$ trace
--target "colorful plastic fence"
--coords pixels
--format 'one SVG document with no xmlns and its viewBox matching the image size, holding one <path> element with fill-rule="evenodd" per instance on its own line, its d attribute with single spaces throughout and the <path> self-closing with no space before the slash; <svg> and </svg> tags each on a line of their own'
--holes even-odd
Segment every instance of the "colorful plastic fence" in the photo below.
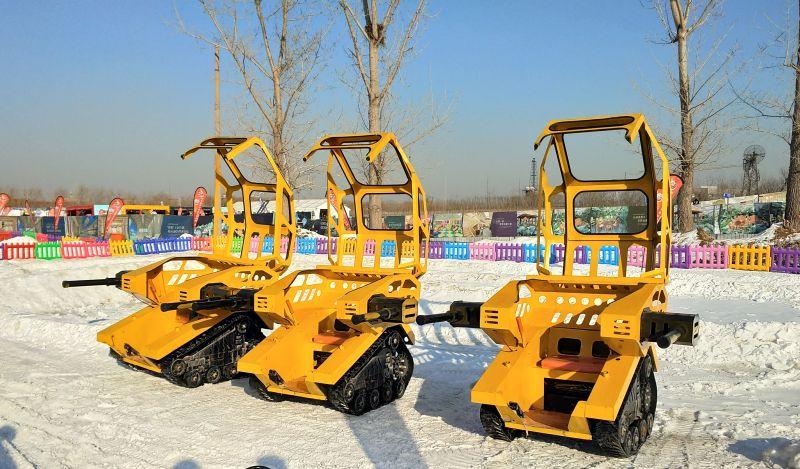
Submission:
<svg viewBox="0 0 800 469">
<path fill-rule="evenodd" d="M 800 274 L 800 249 L 796 248 L 791 248 L 771 247 L 771 266 L 770 271 L 777 272 Z"/>
<path fill-rule="evenodd" d="M 35 259 L 78 259 L 98 257 L 144 255 L 191 251 L 211 251 L 212 244 L 224 249 L 228 238 L 213 239 L 206 237 L 184 238 L 162 238 L 132 241 L 128 240 L 106 240 L 90 238 L 62 238 L 57 241 L 51 241 L 47 241 L 0 244 L 0 260 Z M 670 264 L 672 268 L 732 269 L 800 274 L 800 249 L 769 246 L 712 246 L 672 245 L 670 251 Z M 544 246 L 527 243 L 480 243 L 429 241 L 428 246 L 428 258 L 435 259 L 506 261 L 535 263 L 544 253 Z M 395 258 L 398 248 L 395 241 L 387 240 L 378 245 L 375 240 L 368 240 L 363 243 L 364 255 Z M 295 251 L 300 254 L 327 254 L 328 238 L 298 238 Z M 616 246 L 601 246 L 597 263 L 605 265 L 620 265 L 620 252 Z M 634 244 L 627 250 L 627 265 L 644 268 L 646 261 L 646 248 Z M 339 244 L 343 244 L 344 254 L 354 254 L 357 243 L 354 237 L 340 242 L 335 238 L 330 240 L 332 254 L 336 252 Z M 574 250 L 574 263 L 589 264 L 593 254 L 588 246 L 577 246 Z M 551 245 L 549 256 L 552 264 L 563 262 L 566 248 L 562 245 Z M 405 241 L 401 247 L 401 256 L 410 257 L 419 246 Z M 243 238 L 233 238 L 231 251 L 242 252 Z M 271 253 L 273 249 L 272 237 L 263 241 L 262 253 Z M 288 238 L 282 238 L 279 252 L 286 253 L 288 249 Z M 250 252 L 257 250 L 258 239 L 250 242 Z M 7 239 L 19 233 L 0 232 Z M 656 260 L 661 250 L 657 247 Z"/>
<path fill-rule="evenodd" d="M 770 246 L 758 246 L 749 245 L 745 246 L 728 246 L 729 266 L 732 269 L 740 270 L 763 271 L 769 271 L 771 266 Z"/>
</svg>

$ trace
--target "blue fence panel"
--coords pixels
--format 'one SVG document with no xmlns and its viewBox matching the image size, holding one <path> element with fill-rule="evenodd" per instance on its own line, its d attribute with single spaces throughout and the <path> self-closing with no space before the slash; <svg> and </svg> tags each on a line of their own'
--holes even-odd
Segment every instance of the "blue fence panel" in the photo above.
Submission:
<svg viewBox="0 0 800 469">
<path fill-rule="evenodd" d="M 539 261 L 540 257 L 544 251 L 544 245 L 528 244 L 524 244 L 524 262 L 534 263 Z"/>
<path fill-rule="evenodd" d="M 467 242 L 444 242 L 444 258 L 446 259 L 469 260 L 469 246 Z"/>
<path fill-rule="evenodd" d="M 381 245 L 381 257 L 395 257 L 396 253 L 396 241 L 392 240 L 384 240 Z"/>
<path fill-rule="evenodd" d="M 303 254 L 316 254 L 316 238 L 298 238 L 296 245 L 296 252 Z"/>
<path fill-rule="evenodd" d="M 619 248 L 616 246 L 602 246 L 600 249 L 600 256 L 598 260 L 598 264 L 613 265 L 619 265 Z"/>
</svg>

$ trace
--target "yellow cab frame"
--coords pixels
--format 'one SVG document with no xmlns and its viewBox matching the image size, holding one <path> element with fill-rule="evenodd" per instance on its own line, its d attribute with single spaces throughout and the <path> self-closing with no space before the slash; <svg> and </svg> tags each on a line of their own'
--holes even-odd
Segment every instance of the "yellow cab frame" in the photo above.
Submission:
<svg viewBox="0 0 800 469">
<path fill-rule="evenodd" d="M 119 273 L 118 287 L 145 302 L 147 306 L 98 333 L 98 341 L 108 344 L 125 362 L 156 372 L 162 371 L 158 361 L 229 316 L 231 311 L 224 308 L 204 310 L 196 315 L 186 304 L 165 312 L 158 306 L 166 303 L 188 303 L 201 299 L 203 288 L 210 284 L 220 285 L 230 293 L 243 289 L 258 289 L 275 282 L 291 263 L 296 233 L 292 190 L 283 177 L 263 141 L 258 138 L 230 137 L 215 137 L 204 140 L 180 156 L 184 159 L 202 149 L 215 151 L 214 232 L 218 239 L 225 223 L 227 230 L 222 242 L 215 242 L 214 250 L 211 254 L 182 255 L 164 259 L 135 270 Z M 262 154 L 272 171 L 275 183 L 250 182 L 237 167 L 235 159 L 250 148 Z M 272 225 L 261 224 L 253 218 L 250 196 L 255 190 L 276 194 Z M 234 212 L 234 194 L 241 190 L 244 208 L 241 221 L 237 221 Z M 232 245 L 235 236 L 243 238 L 243 248 L 238 252 L 225 248 Z M 263 242 L 270 237 L 273 241 L 273 252 L 262 252 Z M 222 163 L 228 168 L 236 182 L 229 181 L 222 171 Z M 280 253 L 281 238 L 289 238 L 287 252 Z M 226 198 L 227 213 L 221 212 L 221 196 Z"/>
<path fill-rule="evenodd" d="M 509 439 L 514 431 L 535 432 L 587 440 L 592 439 L 592 422 L 617 422 L 641 360 L 648 355 L 648 367 L 654 370 L 657 366 L 653 344 L 656 340 L 691 345 L 697 336 L 696 315 L 666 314 L 672 212 L 669 167 L 666 157 L 642 114 L 550 121 L 536 140 L 535 149 L 548 138 L 545 154 L 540 166 L 537 274 L 509 282 L 484 303 L 454 302 L 448 313 L 419 317 L 420 325 L 445 320 L 455 327 L 479 327 L 502 348 L 471 390 L 472 401 L 483 405 L 481 419 L 485 429 L 496 438 Z M 574 178 L 563 136 L 576 133 L 616 131 L 623 130 L 628 143 L 640 145 L 643 162 L 643 175 L 637 179 L 584 181 Z M 582 233 L 575 226 L 575 198 L 586 191 L 640 191 L 647 197 L 647 225 L 641 232 L 629 234 L 601 233 Z M 585 394 L 560 407 L 548 393 L 548 389 L 570 389 L 567 383 L 578 383 Z M 636 244 L 646 250 L 645 268 L 636 277 L 627 264 L 627 251 Z M 599 269 L 600 249 L 607 246 L 618 249 L 620 260 L 616 271 Z M 553 228 L 555 205 L 563 194 L 565 225 L 563 234 L 556 234 Z M 556 272 L 550 262 L 551 248 L 558 244 L 564 247 L 563 272 Z M 586 247 L 591 251 L 588 273 L 575 265 L 576 250 Z M 554 185 L 555 175 L 547 172 L 549 157 L 556 158 L 561 183 Z M 657 219 L 657 202 L 660 198 L 663 206 L 661 221 Z M 627 429 L 622 429 L 612 437 L 625 439 Z M 639 439 L 624 443 L 638 449 Z M 620 444 L 615 440 L 608 444 L 613 452 Z M 656 171 L 656 157 L 661 165 L 660 175 Z M 628 449 L 615 452 L 621 455 L 629 455 Z M 640 438 L 646 438 L 646 421 Z M 572 409 L 557 412 L 553 408 Z"/>
<path fill-rule="evenodd" d="M 327 400 L 326 387 L 334 385 L 389 328 L 401 332 L 407 342 L 413 343 L 414 336 L 409 324 L 415 322 L 420 291 L 419 278 L 426 272 L 429 231 L 426 223 L 427 213 L 424 190 L 407 156 L 392 133 L 325 136 L 303 158 L 307 160 L 320 151 L 328 153 L 327 173 L 328 243 L 327 255 L 330 265 L 321 265 L 314 269 L 293 272 L 272 285 L 264 288 L 255 297 L 255 311 L 266 321 L 273 321 L 282 325 L 239 361 L 239 371 L 254 374 L 267 392 L 320 400 Z M 411 223 L 402 230 L 371 229 L 365 222 L 366 205 L 365 198 L 377 194 L 400 194 L 408 196 L 411 202 Z M 370 185 L 359 182 L 355 168 L 349 163 L 345 153 L 354 150 L 366 152 L 364 163 L 372 163 L 386 150 L 395 150 L 407 180 L 404 184 Z M 376 298 L 396 301 L 400 315 L 390 320 L 381 320 L 372 305 Z M 391 240 L 396 246 L 394 259 L 381 261 L 381 245 Z M 355 222 L 351 227 L 343 198 L 353 195 Z M 349 187 L 339 187 L 333 173 L 338 165 Z M 367 244 L 374 246 L 374 256 L 364 255 Z M 322 364 L 314 358 L 320 354 L 327 356 Z"/>
</svg>

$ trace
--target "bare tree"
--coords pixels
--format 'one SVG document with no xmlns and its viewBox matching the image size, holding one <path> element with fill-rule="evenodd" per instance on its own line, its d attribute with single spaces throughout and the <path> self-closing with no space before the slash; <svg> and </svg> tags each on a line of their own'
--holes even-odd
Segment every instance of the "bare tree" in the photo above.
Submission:
<svg viewBox="0 0 800 469">
<path fill-rule="evenodd" d="M 390 123 L 405 126 L 404 132 L 397 132 L 401 138 L 409 137 L 407 143 L 412 143 L 440 128 L 447 119 L 437 113 L 432 99 L 429 109 L 433 117 L 429 127 L 420 133 L 418 127 L 415 137 L 410 136 L 410 128 L 420 121 L 418 114 L 390 108 L 393 87 L 405 60 L 414 48 L 413 42 L 425 12 L 426 0 L 419 0 L 405 25 L 398 24 L 399 34 L 389 35 L 398 20 L 399 0 L 390 0 L 383 2 L 376 0 L 361 0 L 360 8 L 351 6 L 351 0 L 339 0 L 351 42 L 349 53 L 356 70 L 359 86 L 363 85 L 363 95 L 366 99 L 366 112 L 365 127 L 370 132 L 387 131 Z M 362 167 L 370 184 L 381 184 L 392 169 L 393 159 L 381 155 L 373 163 Z M 369 220 L 380 220 L 382 211 L 379 197 L 371 197 L 369 204 Z"/>
<path fill-rule="evenodd" d="M 692 196 L 696 168 L 713 160 L 724 148 L 723 139 L 725 125 L 721 122 L 722 112 L 734 102 L 736 98 L 728 99 L 723 92 L 727 87 L 729 75 L 728 67 L 734 54 L 733 49 L 722 55 L 721 49 L 726 36 L 723 34 L 713 41 L 706 51 L 702 52 L 698 41 L 690 43 L 690 39 L 713 18 L 721 14 L 723 0 L 652 0 L 652 4 L 667 35 L 666 44 L 675 44 L 677 51 L 677 77 L 671 69 L 667 69 L 667 77 L 679 101 L 679 107 L 660 105 L 666 110 L 680 116 L 680 139 L 674 140 L 660 133 L 660 139 L 668 151 L 684 181 L 684 185 L 678 196 L 678 207 L 677 230 L 690 231 L 694 226 L 692 211 Z"/>
<path fill-rule="evenodd" d="M 770 122 L 764 127 L 757 124 L 749 129 L 777 136 L 787 144 L 789 149 L 789 165 L 785 175 L 786 201 L 784 226 L 792 231 L 800 231 L 800 0 L 797 11 L 787 12 L 786 26 L 780 26 L 771 21 L 778 31 L 776 36 L 772 42 L 761 47 L 760 56 L 767 57 L 770 62 L 762 68 L 766 71 L 778 71 L 778 76 L 769 81 L 781 86 L 771 86 L 767 90 L 758 92 L 746 90 L 742 92 L 735 92 L 740 100 L 755 113 L 751 117 L 759 121 L 779 121 L 778 127 L 773 127 Z M 775 89 L 782 89 L 784 93 L 777 95 L 773 94 Z"/>
<path fill-rule="evenodd" d="M 265 140 L 283 176 L 294 189 L 299 190 L 311 185 L 310 174 L 314 168 L 303 164 L 298 153 L 306 149 L 309 131 L 313 130 L 313 121 L 308 118 L 307 95 L 322 68 L 323 39 L 327 33 L 327 26 L 319 26 L 315 20 L 318 11 L 322 10 L 319 2 L 308 0 L 278 0 L 272 3 L 255 0 L 250 3 L 232 0 L 197 0 L 211 23 L 211 34 L 189 31 L 178 14 L 179 29 L 186 34 L 212 47 L 217 47 L 226 52 L 232 62 L 248 103 L 239 113 L 238 124 L 241 130 L 265 135 Z M 260 157 L 251 159 L 254 171 L 266 173 L 272 172 Z"/>
</svg>

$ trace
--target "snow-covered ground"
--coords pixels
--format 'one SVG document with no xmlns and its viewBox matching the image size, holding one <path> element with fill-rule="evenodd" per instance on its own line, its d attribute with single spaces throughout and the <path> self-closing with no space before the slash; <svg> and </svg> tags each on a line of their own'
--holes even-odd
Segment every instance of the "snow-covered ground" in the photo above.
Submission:
<svg viewBox="0 0 800 469">
<path fill-rule="evenodd" d="M 243 379 L 196 389 L 179 388 L 162 379 L 120 367 L 95 340 L 95 332 L 140 307 L 136 300 L 112 287 L 62 290 L 61 279 L 106 276 L 156 260 L 151 257 L 52 261 L 16 261 L 0 263 L 0 467 L 245 467 L 259 463 L 271 467 L 630 467 L 703 467 L 762 466 L 765 458 L 778 467 L 797 467 L 800 427 L 800 276 L 758 272 L 694 270 L 672 270 L 670 309 L 698 313 L 704 318 L 701 341 L 695 348 L 673 347 L 661 353 L 659 404 L 655 433 L 633 461 L 610 459 L 596 453 L 591 445 L 553 438 L 518 439 L 508 444 L 485 437 L 478 418 L 478 407 L 469 401 L 469 390 L 497 349 L 482 332 L 437 325 L 418 329 L 418 344 L 412 347 L 416 365 L 409 389 L 401 400 L 360 417 L 347 416 L 321 405 L 301 402 L 268 403 L 255 398 Z M 507 262 L 433 261 L 423 279 L 422 314 L 443 312 L 453 300 L 483 300 L 510 279 L 530 273 L 532 266 Z M 295 256 L 295 269 L 324 262 L 324 256 Z"/>
</svg>

